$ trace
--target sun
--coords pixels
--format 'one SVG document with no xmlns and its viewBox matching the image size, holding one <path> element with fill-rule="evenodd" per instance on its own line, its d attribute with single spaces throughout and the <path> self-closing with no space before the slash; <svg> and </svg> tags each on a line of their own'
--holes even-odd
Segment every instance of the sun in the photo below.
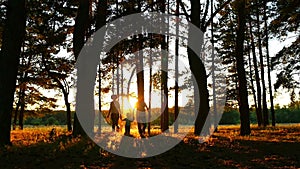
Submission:
<svg viewBox="0 0 300 169">
<path fill-rule="evenodd" d="M 135 106 L 137 102 L 138 101 L 136 97 L 132 97 L 130 96 L 129 98 L 129 102 L 132 108 L 135 108 Z"/>
<path fill-rule="evenodd" d="M 122 105 L 123 105 L 121 108 L 123 113 L 130 112 L 134 111 L 137 100 L 135 97 L 129 96 L 131 97 L 122 97 L 124 98 L 119 100 L 121 104 Z"/>
</svg>

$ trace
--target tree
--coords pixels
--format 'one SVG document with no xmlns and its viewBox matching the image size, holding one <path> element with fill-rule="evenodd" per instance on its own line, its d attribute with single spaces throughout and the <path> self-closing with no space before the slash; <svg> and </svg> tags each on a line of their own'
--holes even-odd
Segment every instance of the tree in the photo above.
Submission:
<svg viewBox="0 0 300 169">
<path fill-rule="evenodd" d="M 72 3 L 67 4 L 70 6 L 65 6 L 67 2 L 65 1 L 54 1 L 43 0 L 39 1 L 31 1 L 27 3 L 28 16 L 27 19 L 26 35 L 22 50 L 22 60 L 19 72 L 20 76 L 19 81 L 24 86 L 28 85 L 41 87 L 45 89 L 57 89 L 61 90 L 64 98 L 67 114 L 67 124 L 68 130 L 71 130 L 71 115 L 70 104 L 68 99 L 70 86 L 70 81 L 69 76 L 74 68 L 74 60 L 66 56 L 61 57 L 59 54 L 62 50 L 69 52 L 71 47 L 70 42 L 70 34 L 72 29 L 71 27 L 74 13 L 74 9 L 72 9 Z M 20 124 L 22 121 L 22 110 L 20 113 Z M 24 94 L 22 94 L 19 100 L 23 100 Z M 54 98 L 49 98 L 49 102 Z M 44 100 L 46 97 L 41 96 Z M 27 62 L 26 64 L 22 62 Z M 21 102 L 22 104 L 26 104 Z"/>
<path fill-rule="evenodd" d="M 282 48 L 276 55 L 276 56 L 271 58 L 271 68 L 277 71 L 277 79 L 274 85 L 275 90 L 281 87 L 291 90 L 294 88 L 298 88 L 299 84 L 298 80 L 297 75 L 299 75 L 300 65 L 300 49 L 299 18 L 300 18 L 299 9 L 300 5 L 299 1 L 295 0 L 288 1 L 281 0 L 277 1 L 273 1 L 273 5 L 275 9 L 273 9 L 273 18 L 269 26 L 269 30 L 274 37 L 275 35 L 277 39 L 284 40 L 291 37 L 294 41 L 289 45 Z"/>
<path fill-rule="evenodd" d="M 262 115 L 261 98 L 261 90 L 260 79 L 258 67 L 257 62 L 256 50 L 255 45 L 253 33 L 253 29 L 251 17 L 249 14 L 249 29 L 250 39 L 253 61 L 254 68 L 255 74 L 255 78 L 257 90 L 257 108 L 256 113 L 258 125 L 259 126 L 263 125 L 262 124 Z"/>
<path fill-rule="evenodd" d="M 179 112 L 178 98 L 179 88 L 178 83 L 178 79 L 179 71 L 178 73 L 179 63 L 179 41 L 178 37 L 175 41 L 175 103 L 174 108 L 175 106 L 174 113 L 175 117 L 174 118 L 175 121 L 174 126 L 174 133 L 177 133 L 178 131 L 178 121 L 175 120 L 178 118 Z M 176 17 L 179 17 L 179 0 L 176 0 L 176 9 L 175 13 Z M 176 23 L 176 37 L 180 36 L 179 35 L 179 23 Z"/>
<path fill-rule="evenodd" d="M 262 101 L 263 119 L 263 125 L 265 126 L 269 125 L 268 107 L 267 106 L 266 93 L 265 76 L 264 65 L 264 61 L 262 47 L 262 36 L 260 28 L 261 27 L 260 12 L 260 1 L 258 0 L 256 0 L 256 20 L 258 44 L 259 55 L 260 61 L 261 76 L 262 90 Z"/>
<path fill-rule="evenodd" d="M 194 97 L 195 103 L 199 102 L 201 99 L 201 102 L 197 111 L 198 115 L 196 118 L 194 134 L 199 135 L 200 135 L 202 129 L 209 112 L 209 102 L 208 98 L 209 96 L 207 86 L 207 76 L 204 64 L 200 59 L 195 52 L 188 48 L 188 58 L 191 71 L 194 76 L 195 79 L 194 79 L 196 83 L 193 85 L 197 85 L 199 91 L 195 93 Z M 190 1 L 191 5 L 191 23 L 195 25 L 196 27 L 200 28 L 200 1 L 196 1 L 192 0 Z M 192 39 L 195 38 L 199 38 L 201 37 L 193 37 L 193 35 L 189 33 L 189 42 L 187 43 L 191 43 Z M 201 47 L 203 42 L 202 38 L 199 45 Z"/>
<path fill-rule="evenodd" d="M 267 63 L 267 67 L 268 79 L 269 83 L 268 84 L 270 100 L 271 108 L 270 106 L 271 112 L 272 122 L 272 126 L 275 126 L 275 112 L 274 108 L 273 91 L 272 87 L 271 70 L 270 58 L 269 47 L 269 32 L 268 25 L 267 21 L 269 17 L 267 17 L 267 3 L 265 0 L 263 4 L 263 12 L 264 24 L 265 42 L 266 53 Z"/>
<path fill-rule="evenodd" d="M 237 11 L 238 22 L 238 26 L 236 30 L 237 34 L 236 39 L 236 44 L 235 49 L 237 64 L 237 69 L 239 80 L 239 95 L 238 93 L 239 99 L 239 103 L 240 119 L 241 123 L 240 134 L 243 135 L 249 135 L 251 132 L 250 128 L 249 111 L 248 98 L 247 83 L 244 65 L 244 46 L 245 32 L 246 20 L 245 18 L 246 14 L 245 10 L 246 10 L 245 6 L 246 4 L 245 0 L 237 0 L 234 2 L 235 7 Z"/>
<path fill-rule="evenodd" d="M 0 138 L 0 146 L 10 144 L 10 139 L 11 117 L 11 113 L 13 109 L 14 94 L 16 86 L 16 81 L 20 55 L 21 51 L 21 47 L 23 40 L 25 32 L 25 22 L 26 18 L 25 7 L 25 0 L 9 0 L 7 3 L 7 17 L 5 27 L 3 34 L 3 38 L 2 43 L 0 59 L 0 81 L 1 79 L 0 86 L 0 129 L 2 134 Z"/>
<path fill-rule="evenodd" d="M 75 59 L 77 60 L 78 57 L 81 50 L 84 45 L 86 37 L 87 30 L 89 25 L 89 13 L 90 1 L 86 0 L 79 0 L 79 5 L 76 18 L 75 21 L 74 31 L 73 40 L 73 48 Z M 85 135 L 85 134 L 81 126 L 77 117 L 76 112 L 74 118 L 73 131 L 73 135 L 76 136 L 81 135 Z"/>
<path fill-rule="evenodd" d="M 234 28 L 237 26 L 237 19 L 235 13 L 235 11 L 233 10 L 231 5 L 227 5 L 219 14 L 220 16 L 218 20 L 218 23 L 215 24 L 216 30 L 214 34 L 214 36 L 216 40 L 214 41 L 219 44 L 217 46 L 216 44 L 216 49 L 218 56 L 218 57 L 222 59 L 222 63 L 226 68 L 228 72 L 227 73 L 226 79 L 227 87 L 226 86 L 227 90 L 226 100 L 227 104 L 231 104 L 231 102 L 236 101 L 237 101 L 237 95 L 238 81 L 236 63 L 235 53 L 234 52 L 236 33 Z"/>
<path fill-rule="evenodd" d="M 107 1 L 105 0 L 101 0 L 103 1 L 99 1 L 97 5 L 96 26 L 95 24 L 96 30 L 96 31 L 98 30 L 106 24 L 106 20 L 107 16 L 106 12 L 107 10 Z M 101 108 L 102 107 L 101 102 L 102 102 L 101 99 L 102 86 L 100 85 L 102 84 L 101 79 L 102 78 L 101 75 L 102 74 L 100 62 L 99 64 L 98 72 L 99 82 L 99 115 L 98 114 L 99 118 L 98 117 L 99 122 L 98 129 L 99 133 L 101 133 L 101 121 L 102 117 Z"/>
<path fill-rule="evenodd" d="M 161 104 L 161 109 L 162 113 L 161 116 L 161 131 L 163 132 L 169 129 L 169 117 L 168 98 L 168 53 L 165 51 L 168 51 L 168 44 L 167 37 L 163 35 L 161 37 L 161 41 L 160 45 L 161 49 L 161 70 L 162 68 L 161 75 L 161 90 L 162 88 L 161 99 L 162 103 Z M 169 12 L 166 9 L 166 1 L 164 0 L 160 0 L 159 3 L 159 8 L 162 13 L 166 13 L 166 11 Z"/>
</svg>

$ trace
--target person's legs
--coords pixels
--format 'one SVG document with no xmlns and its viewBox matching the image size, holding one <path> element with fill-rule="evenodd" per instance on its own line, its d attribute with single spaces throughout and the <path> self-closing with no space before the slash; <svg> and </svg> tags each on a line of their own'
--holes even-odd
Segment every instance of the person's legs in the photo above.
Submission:
<svg viewBox="0 0 300 169">
<path fill-rule="evenodd" d="M 147 123 L 143 123 L 143 129 L 142 127 L 143 134 L 145 134 L 146 126 L 147 128 Z"/>
<path fill-rule="evenodd" d="M 130 123 L 127 127 L 128 133 L 129 136 L 130 134 L 130 127 L 131 129 Z"/>
<path fill-rule="evenodd" d="M 116 126 L 114 121 L 112 119 L 112 131 L 115 131 L 115 126 Z"/>
<path fill-rule="evenodd" d="M 138 123 L 138 131 L 141 136 L 143 130 L 142 129 L 142 123 Z"/>
<path fill-rule="evenodd" d="M 117 127 L 117 129 L 119 129 L 118 122 L 118 115 L 116 114 L 111 114 L 112 124 L 112 130 L 115 131 L 115 127 Z"/>
<path fill-rule="evenodd" d="M 129 135 L 130 133 L 130 126 L 126 125 L 125 128 L 125 135 Z"/>
<path fill-rule="evenodd" d="M 139 111 L 138 114 L 138 130 L 141 137 L 145 137 L 144 134 L 145 134 L 145 130 L 146 126 L 145 127 L 146 119 L 146 115 L 144 111 Z"/>
</svg>

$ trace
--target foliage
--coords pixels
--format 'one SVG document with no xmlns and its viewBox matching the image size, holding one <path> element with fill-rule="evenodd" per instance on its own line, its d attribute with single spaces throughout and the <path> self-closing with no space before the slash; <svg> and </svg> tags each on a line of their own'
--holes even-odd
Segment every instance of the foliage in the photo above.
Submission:
<svg viewBox="0 0 300 169">
<path fill-rule="evenodd" d="M 274 18 L 271 22 L 270 28 L 271 32 L 281 40 L 284 40 L 292 36 L 294 40 L 289 46 L 285 46 L 276 56 L 272 58 L 272 68 L 278 71 L 277 76 L 277 80 L 275 84 L 275 89 L 277 89 L 281 86 L 288 89 L 292 89 L 299 86 L 299 81 L 295 79 L 299 76 L 300 67 L 299 62 L 300 64 L 300 33 L 299 24 L 300 14 L 299 7 L 300 9 L 300 4 L 298 0 L 291 0 L 287 1 L 283 0 L 278 1 L 274 2 L 276 7 L 275 10 Z"/>
<path fill-rule="evenodd" d="M 238 100 L 237 95 L 238 81 L 236 64 L 235 51 L 235 45 L 236 33 L 235 29 L 237 25 L 236 8 L 235 10 L 233 6 L 234 5 L 230 4 L 226 6 L 219 12 L 219 18 L 218 22 L 214 23 L 215 30 L 214 35 L 214 40 L 216 44 L 216 51 L 218 55 L 219 58 L 222 59 L 222 63 L 226 68 L 226 77 L 227 89 L 226 100 L 229 101 Z M 222 0 L 220 0 L 221 5 L 222 4 Z"/>
<path fill-rule="evenodd" d="M 57 125 L 60 123 L 53 117 L 49 117 L 46 121 L 46 123 L 44 124 L 49 125 Z"/>
<path fill-rule="evenodd" d="M 50 113 L 48 112 L 43 111 L 39 116 L 34 115 L 26 117 L 24 123 L 26 125 L 66 125 L 67 121 L 66 112 L 64 111 L 50 111 Z M 74 116 L 74 112 L 72 112 L 72 119 Z"/>
<path fill-rule="evenodd" d="M 219 124 L 239 124 L 240 122 L 239 116 L 239 112 L 236 110 L 230 110 L 232 111 L 224 112 L 223 114 Z"/>
<path fill-rule="evenodd" d="M 276 122 L 279 123 L 300 123 L 300 109 L 286 108 L 275 109 L 275 114 Z M 239 116 L 239 112 L 236 110 L 231 110 L 229 111 L 225 111 L 220 121 L 220 124 L 238 124 L 240 123 Z M 256 116 L 255 112 L 251 112 L 250 115 L 250 121 L 252 124 L 256 124 L 257 122 Z"/>
<path fill-rule="evenodd" d="M 27 119 L 26 117 L 25 123 L 24 121 L 25 125 L 32 125 L 36 126 L 37 125 L 41 125 L 42 124 L 42 120 L 43 119 L 39 118 L 28 117 Z"/>
<path fill-rule="evenodd" d="M 300 123 L 300 109 L 293 109 L 287 108 L 284 108 L 276 110 L 275 114 L 276 116 L 276 122 L 281 123 Z"/>
</svg>

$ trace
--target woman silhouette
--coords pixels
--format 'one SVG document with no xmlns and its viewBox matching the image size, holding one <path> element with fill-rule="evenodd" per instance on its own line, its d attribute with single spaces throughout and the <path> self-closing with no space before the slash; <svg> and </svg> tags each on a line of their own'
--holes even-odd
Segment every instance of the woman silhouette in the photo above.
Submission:
<svg viewBox="0 0 300 169">
<path fill-rule="evenodd" d="M 111 116 L 112 126 L 112 131 L 115 131 L 116 126 L 117 127 L 117 131 L 118 131 L 120 127 L 119 128 L 118 121 L 120 117 L 120 105 L 118 101 L 117 100 L 117 95 L 112 95 L 111 98 L 113 100 L 110 104 L 110 107 L 109 112 L 107 116 L 107 119 L 110 115 Z"/>
</svg>

